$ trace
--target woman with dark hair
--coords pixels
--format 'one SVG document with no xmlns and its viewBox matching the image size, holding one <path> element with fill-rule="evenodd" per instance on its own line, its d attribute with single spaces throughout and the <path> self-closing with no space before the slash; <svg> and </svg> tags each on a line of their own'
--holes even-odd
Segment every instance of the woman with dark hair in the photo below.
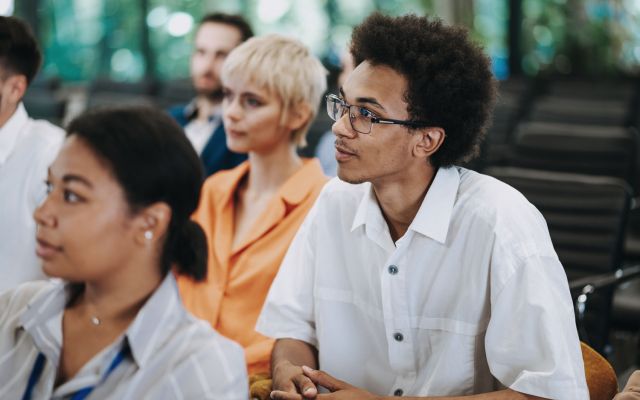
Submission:
<svg viewBox="0 0 640 400">
<path fill-rule="evenodd" d="M 38 226 L 37 253 L 48 276 L 62 278 L 57 282 L 30 282 L 0 296 L 0 398 L 45 398 L 64 399 L 101 398 L 136 399 L 145 398 L 246 399 L 248 394 L 243 352 L 239 346 L 214 332 L 208 324 L 195 319 L 182 307 L 171 268 L 200 281 L 206 277 L 206 245 L 203 231 L 188 218 L 197 206 L 203 174 L 197 155 L 176 123 L 161 112 L 145 108 L 131 108 L 93 111 L 80 116 L 70 124 L 63 148 L 49 169 L 47 199 L 33 214 Z"/>
</svg>

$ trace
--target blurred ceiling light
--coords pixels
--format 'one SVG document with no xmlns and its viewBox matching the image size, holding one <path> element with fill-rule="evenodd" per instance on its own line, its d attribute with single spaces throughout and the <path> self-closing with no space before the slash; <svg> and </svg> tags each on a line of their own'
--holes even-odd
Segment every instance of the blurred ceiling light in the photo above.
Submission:
<svg viewBox="0 0 640 400">
<path fill-rule="evenodd" d="M 170 15 L 167 26 L 168 33 L 172 36 L 176 37 L 183 36 L 187 34 L 192 30 L 194 23 L 193 17 L 189 14 L 184 12 L 175 12 Z"/>
<path fill-rule="evenodd" d="M 266 23 L 273 23 L 277 21 L 289 11 L 291 4 L 289 0 L 260 0 L 258 6 L 258 16 L 260 20 Z"/>
<path fill-rule="evenodd" d="M 0 15 L 5 16 L 9 16 L 13 14 L 14 6 L 14 1 L 12 0 L 0 0 Z"/>
<path fill-rule="evenodd" d="M 163 6 L 159 6 L 151 10 L 148 14 L 146 20 L 147 25 L 152 28 L 158 28 L 164 25 L 168 21 L 169 17 L 169 12 L 168 8 Z"/>
</svg>

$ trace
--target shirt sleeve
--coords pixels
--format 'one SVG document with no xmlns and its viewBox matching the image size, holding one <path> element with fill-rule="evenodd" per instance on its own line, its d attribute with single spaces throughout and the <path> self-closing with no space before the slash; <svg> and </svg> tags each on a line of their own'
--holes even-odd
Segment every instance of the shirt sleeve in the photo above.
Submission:
<svg viewBox="0 0 640 400">
<path fill-rule="evenodd" d="M 491 373 L 503 385 L 519 392 L 546 398 L 561 399 L 587 399 L 588 395 L 584 368 L 569 290 L 565 273 L 556 255 L 531 255 L 512 268 L 510 277 L 491 295 L 491 317 L 487 330 L 485 341 L 487 359 Z M 510 266 L 493 266 L 505 270 Z M 510 259 L 504 255 L 496 259 Z"/>
<path fill-rule="evenodd" d="M 314 254 L 315 221 L 317 217 L 317 210 L 321 196 L 307 216 L 293 240 L 271 287 L 256 326 L 256 330 L 263 335 L 275 338 L 291 338 L 303 341 L 317 347 L 317 340 L 315 326 L 314 283 L 315 279 Z"/>
</svg>

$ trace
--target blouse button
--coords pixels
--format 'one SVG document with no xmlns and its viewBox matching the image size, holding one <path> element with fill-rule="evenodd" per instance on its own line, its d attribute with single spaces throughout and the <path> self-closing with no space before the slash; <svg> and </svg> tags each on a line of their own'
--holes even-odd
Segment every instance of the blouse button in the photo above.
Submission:
<svg viewBox="0 0 640 400">
<path fill-rule="evenodd" d="M 395 340 L 399 342 L 403 341 L 403 337 L 402 333 L 396 332 L 393 336 Z"/>
<path fill-rule="evenodd" d="M 399 270 L 397 266 L 395 265 L 391 265 L 388 267 L 388 271 L 391 275 L 395 275 L 397 274 Z"/>
<path fill-rule="evenodd" d="M 402 396 L 403 394 L 403 390 L 401 389 L 396 389 L 394 392 L 394 396 Z"/>
</svg>

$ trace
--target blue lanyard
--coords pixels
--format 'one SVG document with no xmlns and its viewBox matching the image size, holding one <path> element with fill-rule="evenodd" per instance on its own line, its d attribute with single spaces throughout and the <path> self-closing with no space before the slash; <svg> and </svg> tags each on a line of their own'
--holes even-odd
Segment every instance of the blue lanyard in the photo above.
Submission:
<svg viewBox="0 0 640 400">
<path fill-rule="evenodd" d="M 44 368 L 45 357 L 44 354 L 40 352 L 37 357 L 33 368 L 29 377 L 28 383 L 22 398 L 22 400 L 31 400 L 33 390 L 39 379 Z M 124 359 L 129 352 L 129 346 L 125 343 L 122 348 L 115 356 L 101 380 L 100 383 L 105 381 L 108 377 Z M 96 386 L 88 386 L 81 389 L 74 393 L 71 400 L 82 400 L 86 399 Z"/>
</svg>

